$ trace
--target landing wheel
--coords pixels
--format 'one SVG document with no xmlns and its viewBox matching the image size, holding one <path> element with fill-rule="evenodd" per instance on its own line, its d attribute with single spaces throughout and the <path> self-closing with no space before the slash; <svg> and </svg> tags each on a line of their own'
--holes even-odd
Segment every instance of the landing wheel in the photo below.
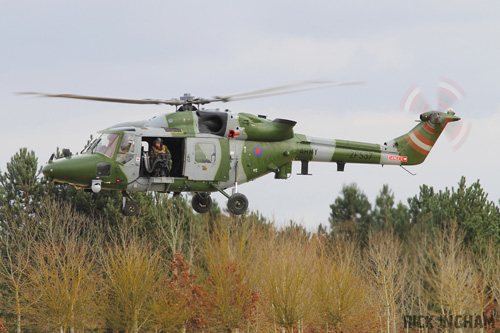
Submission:
<svg viewBox="0 0 500 333">
<path fill-rule="evenodd" d="M 193 195 L 192 200 L 192 206 L 194 210 L 198 213 L 202 214 L 206 213 L 210 210 L 212 203 L 212 198 L 211 198 L 209 193 L 204 193 L 198 192 Z"/>
<path fill-rule="evenodd" d="M 133 201 L 126 201 L 123 206 L 122 205 L 121 212 L 126 216 L 136 216 L 139 211 L 139 206 Z"/>
<path fill-rule="evenodd" d="M 248 200 L 244 194 L 240 193 L 235 193 L 229 197 L 227 204 L 228 209 L 232 214 L 236 215 L 240 215 L 246 212 L 246 211 L 248 207 Z"/>
</svg>

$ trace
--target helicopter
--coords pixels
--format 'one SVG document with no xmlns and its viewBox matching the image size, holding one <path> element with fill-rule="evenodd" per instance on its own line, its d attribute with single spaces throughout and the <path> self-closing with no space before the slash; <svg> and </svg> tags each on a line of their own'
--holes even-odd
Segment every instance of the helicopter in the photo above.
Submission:
<svg viewBox="0 0 500 333">
<path fill-rule="evenodd" d="M 247 212 L 249 204 L 247 197 L 238 191 L 240 185 L 273 172 L 275 179 L 288 179 L 292 173 L 292 161 L 301 161 L 300 175 L 309 175 L 308 162 L 336 162 L 338 172 L 344 171 L 346 164 L 352 163 L 407 166 L 420 164 L 424 161 L 448 123 L 460 120 L 451 109 L 446 112 L 430 111 L 421 114 L 417 125 L 405 134 L 380 144 L 314 137 L 293 132 L 296 121 L 280 118 L 269 120 L 266 116 L 215 109 L 206 109 L 201 106 L 216 102 L 226 102 L 265 97 L 327 87 L 356 84 L 360 81 L 338 82 L 312 81 L 302 81 L 292 84 L 206 99 L 185 94 L 181 97 L 167 100 L 110 98 L 69 94 L 21 93 L 47 97 L 78 99 L 107 102 L 139 104 L 163 104 L 175 107 L 175 112 L 159 115 L 147 120 L 126 122 L 111 126 L 99 132 L 99 136 L 89 143 L 80 154 L 73 155 L 69 149 L 62 149 L 63 156 L 56 159 L 54 153 L 41 171 L 47 179 L 97 193 L 103 190 L 121 191 L 123 196 L 120 211 L 126 216 L 135 216 L 140 210 L 128 193 L 132 191 L 153 191 L 178 195 L 182 192 L 192 192 L 192 208 L 199 213 L 208 213 L 212 204 L 211 193 L 219 192 L 227 198 L 227 210 L 236 216 Z M 156 142 L 164 144 L 170 153 L 170 162 L 161 157 L 153 158 L 149 152 Z M 228 188 L 233 188 L 232 194 L 226 193 Z"/>
</svg>

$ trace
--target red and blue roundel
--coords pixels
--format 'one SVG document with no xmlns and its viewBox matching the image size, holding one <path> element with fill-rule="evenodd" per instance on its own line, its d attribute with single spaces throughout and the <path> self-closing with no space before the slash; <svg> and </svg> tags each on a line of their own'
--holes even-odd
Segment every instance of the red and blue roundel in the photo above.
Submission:
<svg viewBox="0 0 500 333">
<path fill-rule="evenodd" d="M 256 146 L 254 149 L 254 155 L 259 156 L 262 154 L 262 148 L 260 146 Z"/>
</svg>

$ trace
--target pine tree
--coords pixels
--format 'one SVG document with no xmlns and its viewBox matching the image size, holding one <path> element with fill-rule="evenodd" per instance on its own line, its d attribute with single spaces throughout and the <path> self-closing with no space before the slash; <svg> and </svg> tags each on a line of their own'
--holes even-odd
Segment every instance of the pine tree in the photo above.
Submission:
<svg viewBox="0 0 500 333">
<path fill-rule="evenodd" d="M 379 229 L 392 230 L 403 239 L 409 230 L 410 226 L 409 221 L 409 213 L 408 209 L 404 204 L 400 202 L 395 206 L 395 198 L 394 194 L 387 184 L 385 184 L 376 198 L 374 209 L 372 213 L 373 217 L 373 229 Z"/>
<path fill-rule="evenodd" d="M 486 246 L 491 237 L 497 245 L 500 241 L 500 214 L 499 209 L 493 201 L 488 200 L 488 195 L 481 186 L 478 180 L 467 188 L 465 177 L 462 177 L 456 190 L 452 187 L 451 194 L 447 189 L 449 196 L 446 207 L 450 215 L 445 217 L 451 222 L 456 221 L 466 232 L 464 242 L 467 244 L 472 244 L 475 250 L 483 250 Z"/>
<path fill-rule="evenodd" d="M 359 239 L 365 242 L 371 219 L 371 205 L 366 196 L 357 186 L 355 183 L 350 185 L 344 185 L 342 189 L 341 194 L 330 207 L 331 211 L 329 220 L 332 232 L 334 234 L 347 237 L 352 237 L 354 233 L 359 233 Z"/>
<path fill-rule="evenodd" d="M 419 225 L 422 229 L 433 232 L 442 230 L 450 223 L 457 223 L 459 227 L 463 228 L 466 232 L 464 239 L 465 244 L 473 244 L 475 250 L 482 250 L 492 236 L 495 243 L 500 243 L 500 212 L 498 206 L 492 201 L 488 200 L 488 196 L 481 187 L 479 180 L 467 188 L 465 177 L 462 177 L 458 185 L 457 189 L 453 188 L 435 193 L 433 188 L 426 185 L 420 186 L 420 194 L 408 200 L 410 208 L 411 221 Z"/>
<path fill-rule="evenodd" d="M 40 179 L 41 169 L 38 168 L 38 159 L 33 151 L 28 152 L 27 148 L 21 148 L 11 159 L 7 164 L 7 171 L 0 174 L 0 224 L 5 223 L 10 220 L 12 223 L 19 214 L 30 214 L 38 207 L 41 200 L 44 195 L 44 184 Z"/>
</svg>

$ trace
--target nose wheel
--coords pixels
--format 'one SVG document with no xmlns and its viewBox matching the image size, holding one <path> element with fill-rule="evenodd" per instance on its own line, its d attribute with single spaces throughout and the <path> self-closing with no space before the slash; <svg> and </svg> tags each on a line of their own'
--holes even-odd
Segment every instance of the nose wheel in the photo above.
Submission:
<svg viewBox="0 0 500 333">
<path fill-rule="evenodd" d="M 204 192 L 197 192 L 193 195 L 192 200 L 192 206 L 194 210 L 198 213 L 202 214 L 207 213 L 210 209 L 212 205 L 212 198 L 210 197 L 210 193 Z"/>
<path fill-rule="evenodd" d="M 126 216 L 134 216 L 138 214 L 139 208 L 137 204 L 133 201 L 126 201 L 124 205 L 121 208 L 121 212 Z"/>
<path fill-rule="evenodd" d="M 139 211 L 139 207 L 136 202 L 133 201 L 128 194 L 124 191 L 125 192 L 122 192 L 123 197 L 123 201 L 120 210 L 124 216 L 136 216 Z"/>
</svg>

